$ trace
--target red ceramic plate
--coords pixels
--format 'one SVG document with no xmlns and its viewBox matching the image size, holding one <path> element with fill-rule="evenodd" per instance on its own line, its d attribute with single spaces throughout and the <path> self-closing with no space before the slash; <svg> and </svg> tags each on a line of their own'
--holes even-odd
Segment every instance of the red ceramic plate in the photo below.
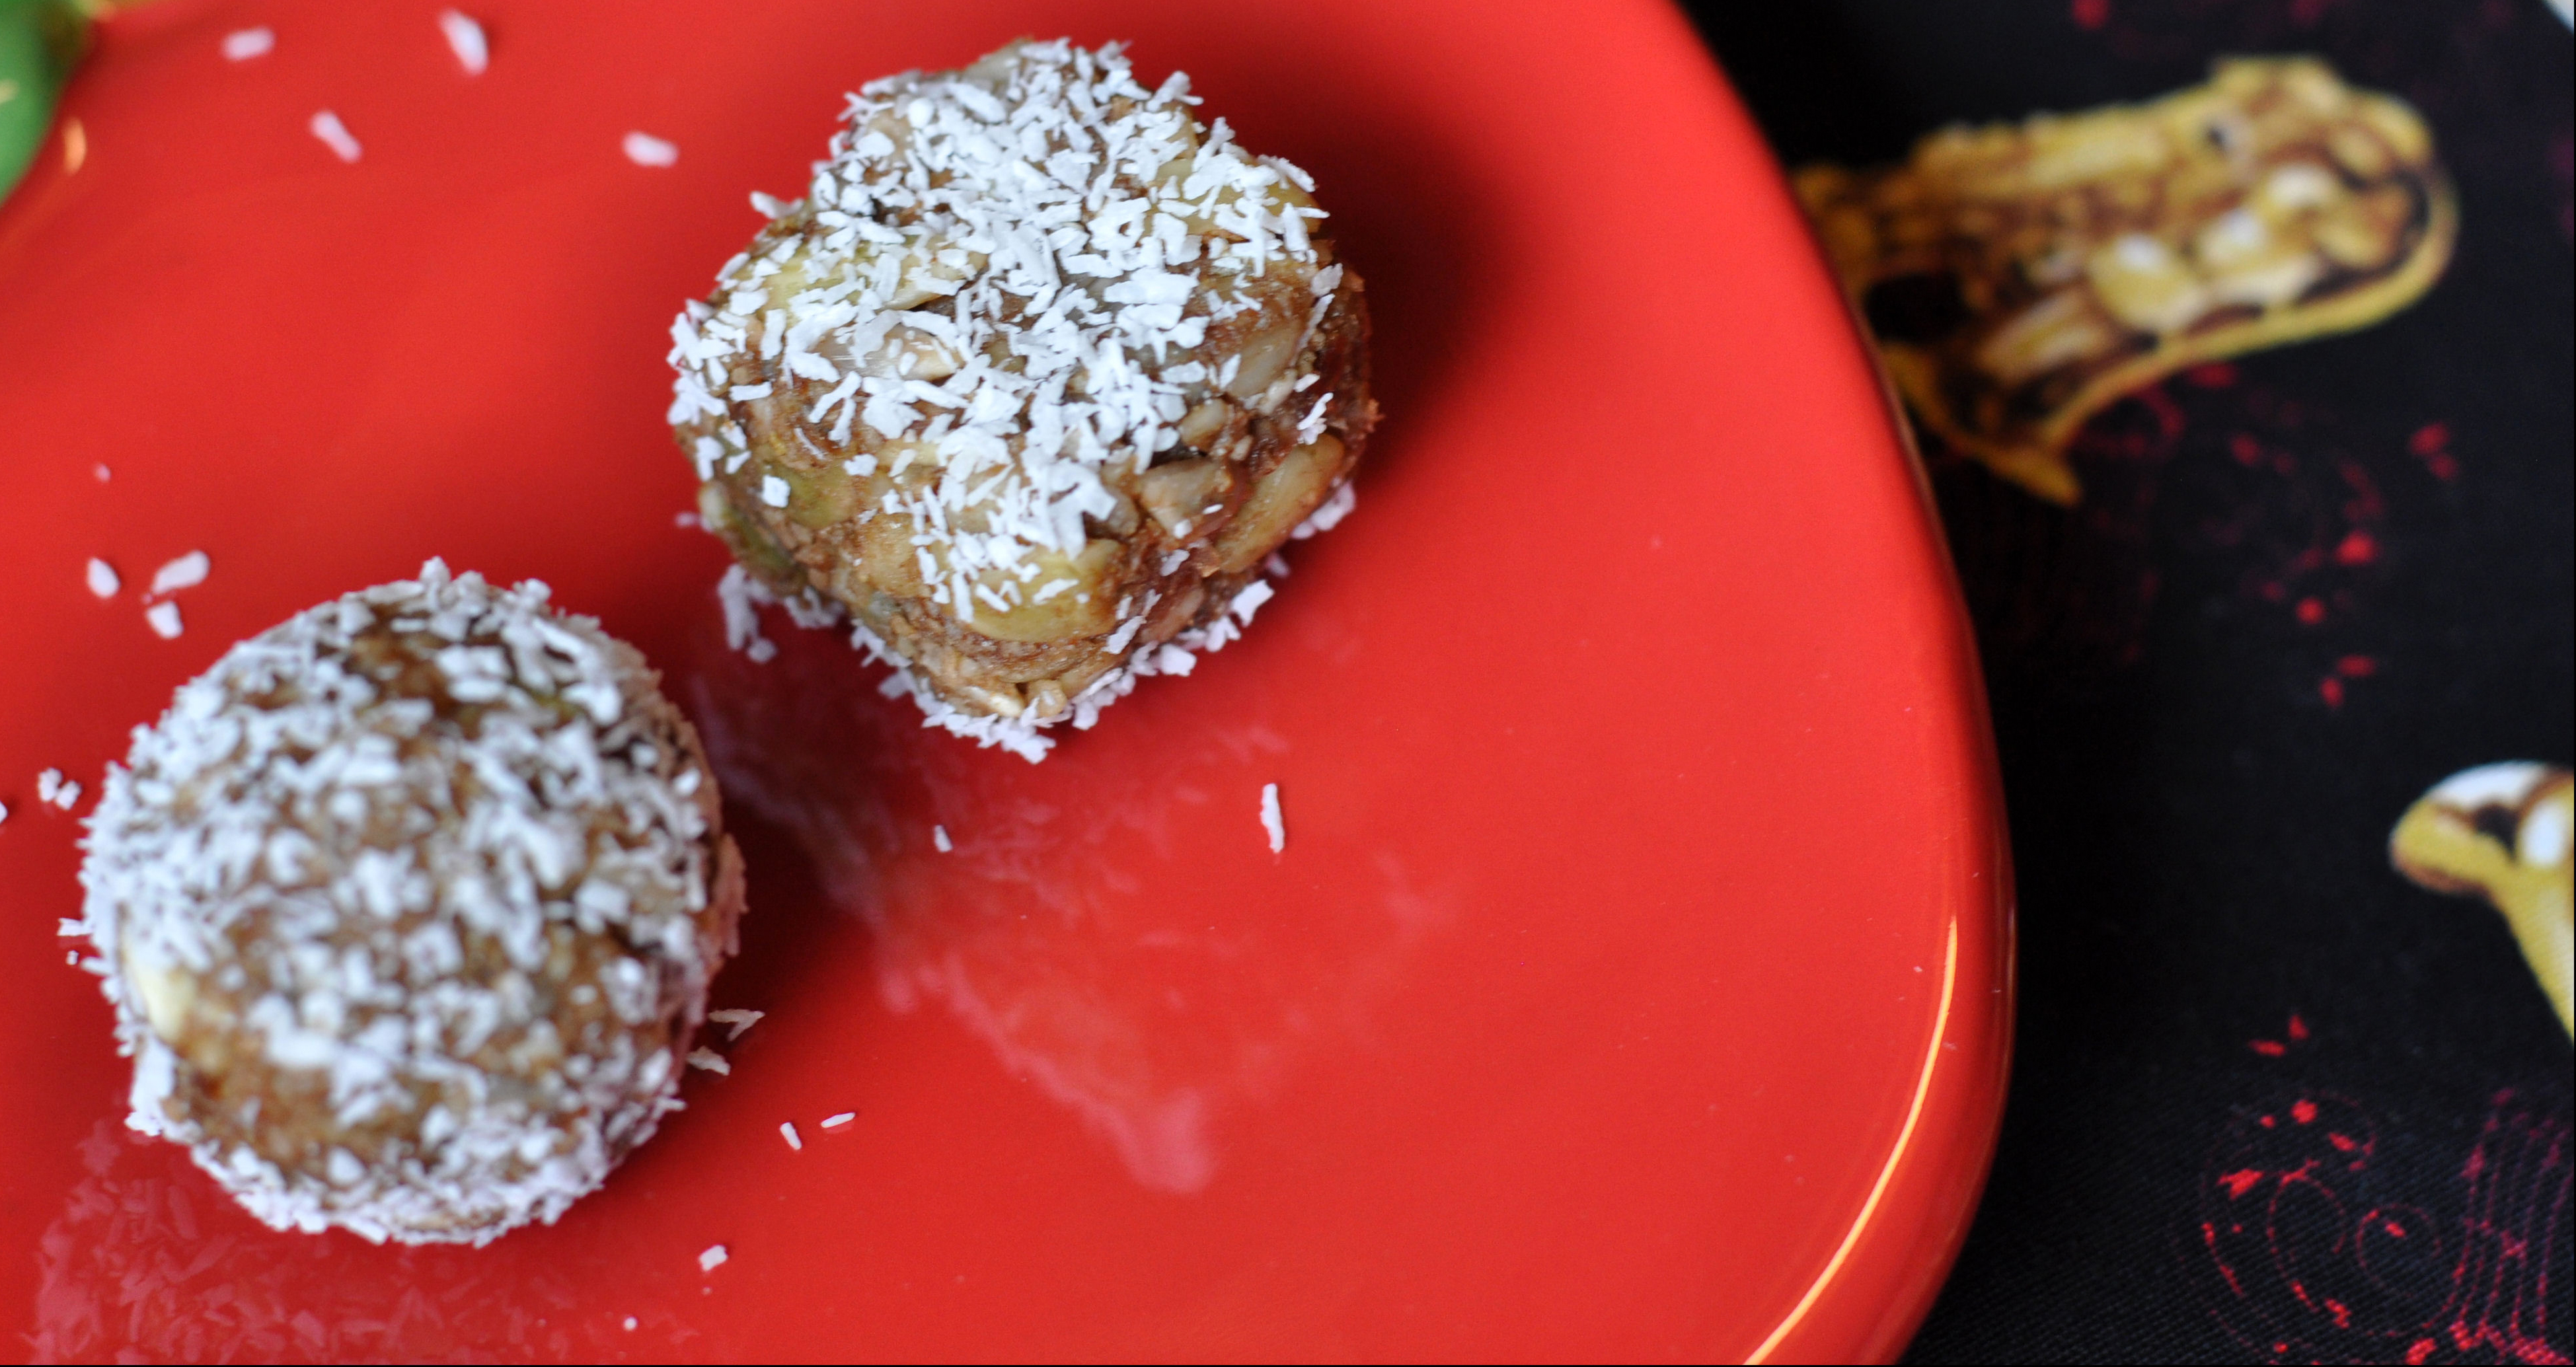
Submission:
<svg viewBox="0 0 2576 1367">
<path fill-rule="evenodd" d="M 1947 1270 L 1987 1164 L 2008 1050 L 2010 936 L 1997 798 L 1973 660 L 1934 524 L 1863 354 L 1763 148 L 1680 15 L 1644 0 L 1557 13 L 1465 3 L 677 3 L 585 8 L 480 0 L 492 64 L 469 79 L 439 37 L 436 3 L 163 3 L 113 18 L 66 103 L 63 135 L 0 215 L 0 582 L 1 955 L 0 1333 L 38 1358 L 1869 1358 L 1897 1353 Z M 757 666 L 723 648 L 714 541 L 674 523 L 693 491 L 663 426 L 668 318 L 757 227 L 748 192 L 797 193 L 848 88 L 879 73 L 959 64 L 1018 33 L 1130 39 L 1147 80 L 1180 66 L 1250 143 L 1310 168 L 1376 306 L 1385 422 L 1344 527 L 1295 551 L 1293 576 L 1247 638 L 1183 679 L 1154 679 L 1040 767 L 924 729 L 839 639 L 771 622 L 782 656 Z M 169 1147 L 127 1137 L 107 1010 L 54 931 L 78 910 L 76 820 L 37 801 L 41 768 L 95 786 L 127 734 L 236 638 L 438 555 L 501 579 L 534 576 L 647 651 L 713 743 L 751 868 L 753 913 L 716 1003 L 767 1012 L 653 1143 L 561 1222 L 478 1249 L 403 1250 L 260 1229 Z M 147 630 L 139 594 L 157 564 L 196 548 L 213 560 L 172 641 Z M 327 108 L 364 149 L 344 165 L 307 128 Z M 276 33 L 267 56 L 227 62 L 220 39 L 254 23 Z M 1287 849 L 1271 854 L 1257 812 L 1263 784 L 1283 793 Z M 675 167 L 627 160 L 630 130 L 676 143 Z M 82 581 L 94 555 L 126 581 L 103 602 Z"/>
</svg>

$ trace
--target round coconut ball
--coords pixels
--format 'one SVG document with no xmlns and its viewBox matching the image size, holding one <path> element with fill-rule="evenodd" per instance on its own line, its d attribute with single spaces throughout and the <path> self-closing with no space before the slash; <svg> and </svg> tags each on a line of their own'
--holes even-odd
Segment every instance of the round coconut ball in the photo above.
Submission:
<svg viewBox="0 0 2576 1367">
<path fill-rule="evenodd" d="M 345 1228 L 373 1241 L 484 1243 L 527 1221 L 553 1221 L 651 1134 L 670 1109 L 713 974 L 731 952 L 743 898 L 739 855 L 721 829 L 717 785 L 696 735 L 637 652 L 584 619 L 551 610 L 543 583 L 500 589 L 431 561 L 418 578 L 348 594 L 236 646 L 136 734 L 124 766 L 111 766 L 85 845 L 85 919 L 123 1050 L 136 1059 L 129 1125 L 180 1143 L 257 1217 L 276 1228 Z"/>
</svg>

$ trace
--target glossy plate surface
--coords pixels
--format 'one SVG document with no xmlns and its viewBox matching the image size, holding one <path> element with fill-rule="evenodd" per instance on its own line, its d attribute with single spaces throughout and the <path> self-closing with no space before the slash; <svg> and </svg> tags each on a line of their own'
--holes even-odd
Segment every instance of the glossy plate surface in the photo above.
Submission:
<svg viewBox="0 0 2576 1367">
<path fill-rule="evenodd" d="M 69 126 L 0 217 L 0 583 L 0 953 L 11 966 L 0 1012 L 0 1343 L 37 1357 L 1835 1358 L 1894 1354 L 1947 1270 L 1989 1156 L 2008 1044 L 2009 898 L 1978 681 L 1936 533 L 1860 348 L 1762 147 L 1679 15 L 1642 1 L 1559 13 L 1460 3 L 652 3 L 575 7 L 483 0 L 491 68 L 463 75 L 425 3 L 163 3 L 112 19 L 65 105 Z M 838 639 L 769 621 L 782 655 L 757 666 L 723 647 L 714 541 L 676 524 L 692 486 L 663 426 L 668 318 L 757 227 L 748 191 L 794 195 L 857 82 L 911 66 L 954 66 L 1019 33 L 1131 39 L 1146 79 L 1180 66 L 1250 145 L 1309 167 L 1376 307 L 1384 424 L 1347 523 L 1292 553 L 1294 575 L 1243 642 L 1127 699 L 1040 768 L 923 729 Z M 40 768 L 95 786 L 127 733 L 238 637 L 435 555 L 501 579 L 534 576 L 647 651 L 713 743 L 752 872 L 744 957 L 718 981 L 716 1004 L 767 1012 L 652 1143 L 561 1223 L 480 1249 L 390 1249 L 259 1229 L 170 1147 L 127 1139 L 106 1008 L 54 929 L 78 910 L 76 820 L 37 801 Z M 156 565 L 196 548 L 213 560 L 172 641 L 147 630 L 140 596 Z M 306 130 L 327 108 L 364 148 L 345 165 Z M 256 23 L 276 33 L 268 55 L 229 63 L 221 38 Z M 1258 795 L 1278 783 L 1289 843 L 1266 849 Z M 677 145 L 666 169 L 621 154 L 630 130 Z M 125 580 L 105 602 L 83 586 L 93 555 Z"/>
</svg>

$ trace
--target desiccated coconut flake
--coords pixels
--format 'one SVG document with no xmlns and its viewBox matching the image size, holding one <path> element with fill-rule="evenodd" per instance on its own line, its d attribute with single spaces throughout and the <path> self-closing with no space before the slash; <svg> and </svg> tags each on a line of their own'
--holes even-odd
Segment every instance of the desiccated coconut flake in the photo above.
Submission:
<svg viewBox="0 0 2576 1367">
<path fill-rule="evenodd" d="M 730 1063 L 720 1055 L 709 1049 L 701 1047 L 691 1051 L 686 1060 L 689 1066 L 723 1075 L 730 1075 Z"/>
<path fill-rule="evenodd" d="M 720 579 L 717 588 L 729 648 L 747 655 L 754 663 L 763 663 L 775 656 L 778 647 L 761 634 L 758 605 L 775 600 L 773 596 L 739 564 L 729 565 Z"/>
<path fill-rule="evenodd" d="M 933 836 L 933 842 L 936 849 L 942 853 L 952 852 L 954 847 L 951 838 L 942 825 L 934 825 Z"/>
<path fill-rule="evenodd" d="M 678 149 L 674 143 L 640 131 L 629 131 L 622 139 L 622 148 L 627 158 L 639 166 L 654 167 L 668 167 L 676 164 Z"/>
<path fill-rule="evenodd" d="M 1230 602 L 1229 611 L 1244 626 L 1250 626 L 1258 609 L 1276 595 L 1276 591 L 1267 580 L 1255 579 L 1238 592 Z"/>
<path fill-rule="evenodd" d="M 796 1128 L 792 1122 L 782 1122 L 779 1127 L 783 1139 L 791 1150 L 801 1151 L 803 1146 L 801 1138 Z"/>
<path fill-rule="evenodd" d="M 100 559 L 93 557 L 88 560 L 86 568 L 86 581 L 88 589 L 101 600 L 112 598 L 121 588 L 121 580 L 112 567 Z"/>
<path fill-rule="evenodd" d="M 639 1320 L 633 1316 L 627 1316 L 623 1321 L 623 1329 L 628 1332 L 633 1332 L 638 1328 Z"/>
<path fill-rule="evenodd" d="M 823 1129 L 831 1129 L 850 1124 L 855 1118 L 855 1112 L 844 1111 L 825 1118 L 820 1122 Z"/>
<path fill-rule="evenodd" d="M 83 787 L 78 782 L 66 779 L 59 770 L 48 768 L 38 775 L 38 794 L 40 800 L 65 811 L 72 810 L 79 798 Z"/>
<path fill-rule="evenodd" d="M 480 24 L 471 17 L 453 8 L 440 11 L 437 24 L 457 60 L 467 76 L 479 76 L 488 68 L 489 54 L 488 40 Z"/>
<path fill-rule="evenodd" d="M 221 43 L 222 54 L 228 61 L 239 62 L 250 60 L 266 54 L 274 48 L 275 36 L 272 30 L 263 26 L 232 31 L 226 34 Z"/>
<path fill-rule="evenodd" d="M 322 142 L 344 163 L 353 163 L 360 159 L 363 149 L 339 117 L 331 110 L 326 109 L 316 112 L 309 121 L 308 128 L 312 135 Z"/>
<path fill-rule="evenodd" d="M 1261 797 L 1260 817 L 1271 851 L 1275 854 L 1284 851 L 1285 833 L 1277 783 L 1264 784 Z"/>
<path fill-rule="evenodd" d="M 1347 481 L 1340 486 L 1306 519 L 1291 531 L 1291 539 L 1303 540 L 1331 530 L 1341 522 L 1356 505 L 1355 487 Z"/>
<path fill-rule="evenodd" d="M 728 1042 L 738 1038 L 766 1015 L 762 1011 L 746 1009 L 730 1008 L 710 1011 L 706 1014 L 709 1021 L 727 1026 L 729 1030 L 727 1037 Z"/>
<path fill-rule="evenodd" d="M 173 602 L 166 601 L 150 606 L 145 613 L 147 623 L 157 636 L 165 640 L 174 639 L 182 634 L 184 627 L 178 606 Z"/>
<path fill-rule="evenodd" d="M 149 591 L 152 596 L 158 597 L 182 589 L 194 587 L 204 582 L 210 571 L 210 559 L 202 550 L 187 553 L 164 564 L 156 571 Z"/>
<path fill-rule="evenodd" d="M 710 1272 L 730 1259 L 727 1247 L 722 1244 L 715 1244 L 700 1253 L 697 1258 L 702 1272 Z"/>
</svg>

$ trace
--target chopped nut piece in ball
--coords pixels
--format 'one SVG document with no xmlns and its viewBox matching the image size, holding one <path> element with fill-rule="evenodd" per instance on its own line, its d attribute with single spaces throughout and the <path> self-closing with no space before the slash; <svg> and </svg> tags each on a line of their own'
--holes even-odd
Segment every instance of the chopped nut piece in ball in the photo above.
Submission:
<svg viewBox="0 0 2576 1367">
<path fill-rule="evenodd" d="M 159 723 L 137 730 L 125 766 L 111 768 L 87 838 L 85 919 L 124 1050 L 136 1058 L 130 1126 L 180 1143 L 257 1217 L 277 1228 L 343 1227 L 374 1241 L 484 1243 L 529 1220 L 552 1222 L 674 1109 L 681 1068 L 743 905 L 740 859 L 721 829 L 716 785 L 696 735 L 634 649 L 549 606 L 542 583 L 502 590 L 431 561 L 418 581 L 387 584 L 316 607 L 238 646 L 179 691 Z"/>
</svg>

